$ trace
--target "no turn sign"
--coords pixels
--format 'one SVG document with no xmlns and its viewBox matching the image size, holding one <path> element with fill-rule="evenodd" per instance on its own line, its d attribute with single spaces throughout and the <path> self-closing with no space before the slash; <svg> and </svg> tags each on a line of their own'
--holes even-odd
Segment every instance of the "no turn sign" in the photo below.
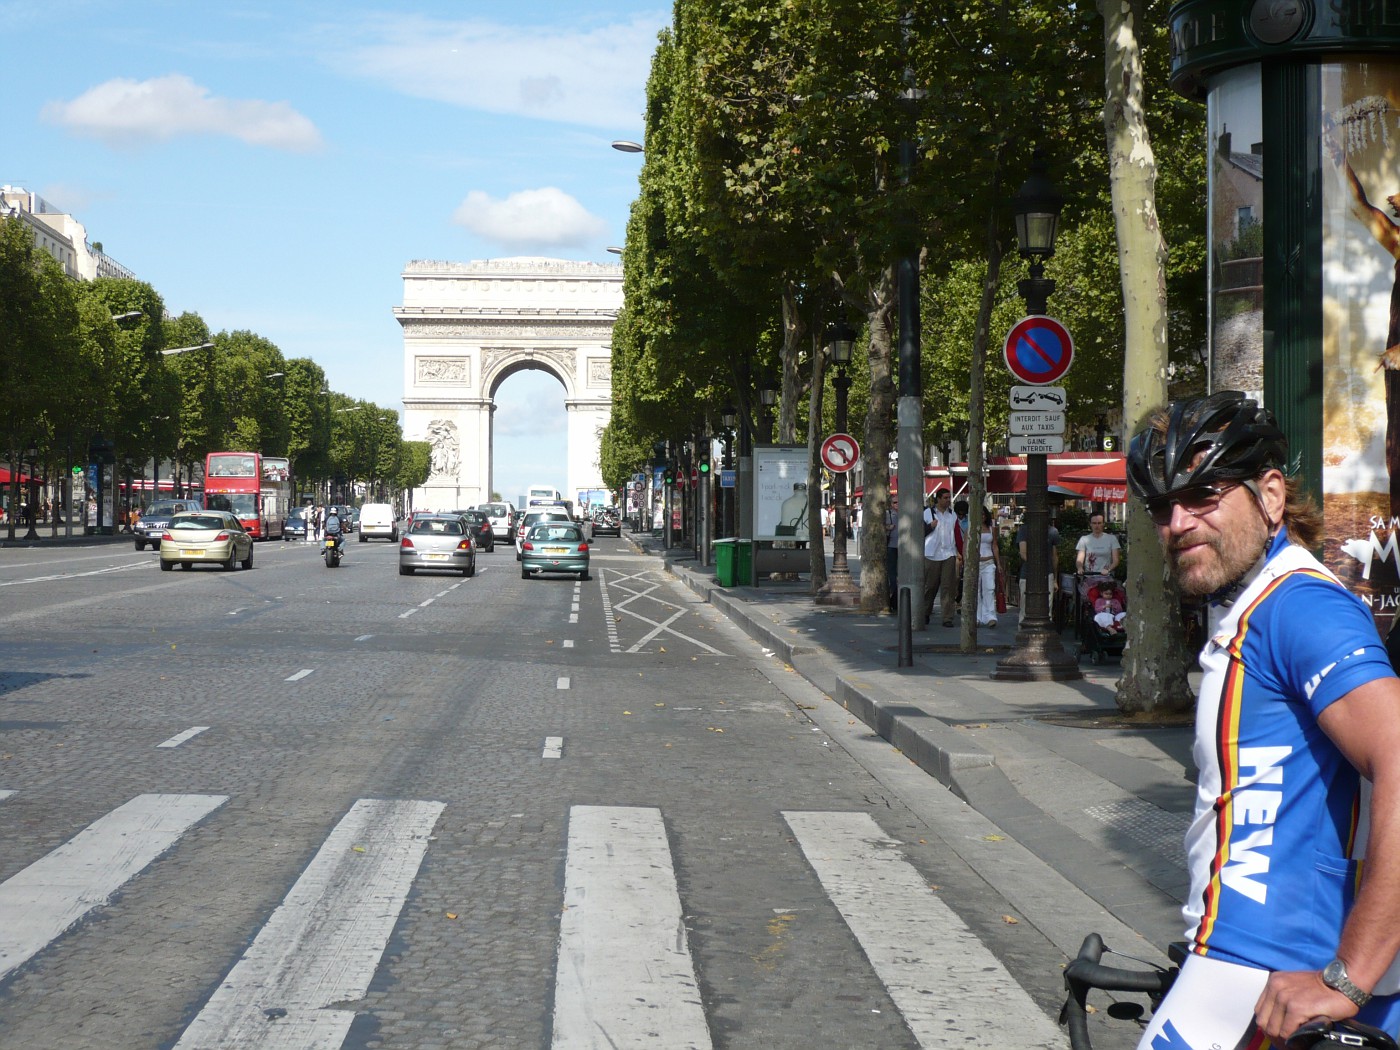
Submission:
<svg viewBox="0 0 1400 1050">
<path fill-rule="evenodd" d="M 823 441 L 820 451 L 820 457 L 823 464 L 833 472 L 844 473 L 852 470 L 860 456 L 859 444 L 852 435 L 844 433 L 834 433 Z"/>
<path fill-rule="evenodd" d="M 1056 319 L 1041 315 L 1032 315 L 1024 318 L 1011 329 L 1004 347 L 1004 356 L 1008 368 L 1019 381 L 1033 385 L 1054 384 L 1067 373 L 1073 361 L 1074 350 L 1072 340 L 1066 328 Z"/>
</svg>

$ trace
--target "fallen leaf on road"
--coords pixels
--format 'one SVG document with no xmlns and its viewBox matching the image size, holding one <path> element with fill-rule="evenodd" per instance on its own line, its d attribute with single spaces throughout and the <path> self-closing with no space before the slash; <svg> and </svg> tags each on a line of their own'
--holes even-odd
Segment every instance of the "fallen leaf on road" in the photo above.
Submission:
<svg viewBox="0 0 1400 1050">
<path fill-rule="evenodd" d="M 1005 836 L 993 834 L 991 835 L 984 836 L 984 841 L 998 842 L 1005 840 Z"/>
<path fill-rule="evenodd" d="M 1019 920 L 1010 915 L 1003 915 L 1001 918 L 1004 923 L 1012 925 L 1019 924 Z"/>
<path fill-rule="evenodd" d="M 365 853 L 367 849 L 363 846 L 359 845 L 352 846 L 352 851 L 359 853 Z"/>
<path fill-rule="evenodd" d="M 663 702 L 658 702 L 653 705 L 659 708 L 663 708 L 667 705 Z"/>
<path fill-rule="evenodd" d="M 455 920 L 459 917 L 457 913 L 449 912 L 445 913 L 445 917 L 450 920 Z"/>
<path fill-rule="evenodd" d="M 633 713 L 627 710 L 624 710 L 622 715 L 629 716 Z"/>
<path fill-rule="evenodd" d="M 709 731 L 719 733 L 723 733 L 724 731 L 723 729 L 715 727 L 707 727 Z"/>
</svg>

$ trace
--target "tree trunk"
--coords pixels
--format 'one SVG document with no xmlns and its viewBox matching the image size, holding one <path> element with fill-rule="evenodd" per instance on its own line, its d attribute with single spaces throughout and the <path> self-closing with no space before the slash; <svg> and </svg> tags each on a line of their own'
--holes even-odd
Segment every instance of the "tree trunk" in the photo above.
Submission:
<svg viewBox="0 0 1400 1050">
<path fill-rule="evenodd" d="M 1133 433 L 1142 428 L 1148 415 L 1167 401 L 1168 327 L 1166 281 L 1167 255 L 1155 207 L 1156 166 L 1143 110 L 1141 57 L 1136 27 L 1141 23 L 1141 0 L 1097 0 L 1104 23 L 1106 72 L 1105 123 L 1125 315 L 1124 419 Z M 1130 500 L 1128 511 L 1128 638 L 1116 700 L 1122 711 L 1167 714 L 1189 710 L 1192 703 L 1178 594 L 1151 523 L 1140 505 Z"/>
<path fill-rule="evenodd" d="M 985 393 L 985 371 L 992 313 L 998 288 L 1003 250 L 995 213 L 988 216 L 986 248 L 987 268 L 974 335 L 970 367 L 968 460 L 970 489 L 969 496 L 969 535 L 964 537 L 963 593 L 960 650 L 970 652 L 976 647 L 977 621 L 987 613 L 976 606 L 980 593 L 980 535 L 984 513 L 986 483 L 984 439 Z M 993 201 L 999 199 L 999 178 L 994 180 L 990 196 Z"/>
<path fill-rule="evenodd" d="M 888 266 L 868 292 L 865 309 L 870 336 L 869 349 L 869 402 L 861 453 L 863 472 L 860 590 L 860 607 L 863 612 L 878 613 L 888 609 L 888 580 L 885 557 L 887 538 L 886 513 L 890 505 L 889 458 L 894 445 L 894 428 L 896 393 L 892 364 L 895 310 L 895 271 Z"/>
<path fill-rule="evenodd" d="M 783 343 L 781 354 L 781 379 L 777 439 L 779 443 L 791 445 L 796 442 L 798 403 L 806 390 L 801 368 L 801 354 L 808 341 L 807 336 L 810 326 L 808 318 L 804 316 L 798 297 L 798 284 L 789 280 L 784 285 L 782 301 Z M 809 434 L 809 446 L 811 441 L 812 430 Z"/>
</svg>

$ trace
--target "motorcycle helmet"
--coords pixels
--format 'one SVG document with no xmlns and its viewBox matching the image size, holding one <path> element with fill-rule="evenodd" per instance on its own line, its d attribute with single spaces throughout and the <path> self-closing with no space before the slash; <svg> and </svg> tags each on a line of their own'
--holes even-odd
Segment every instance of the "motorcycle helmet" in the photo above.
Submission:
<svg viewBox="0 0 1400 1050">
<path fill-rule="evenodd" d="M 1239 391 L 1219 391 L 1206 397 L 1176 402 L 1170 407 L 1165 431 L 1152 426 L 1132 438 L 1125 471 L 1134 493 L 1144 501 L 1159 499 L 1186 489 L 1225 480 L 1247 480 L 1270 468 L 1285 470 L 1288 459 L 1288 441 L 1271 413 Z"/>
</svg>

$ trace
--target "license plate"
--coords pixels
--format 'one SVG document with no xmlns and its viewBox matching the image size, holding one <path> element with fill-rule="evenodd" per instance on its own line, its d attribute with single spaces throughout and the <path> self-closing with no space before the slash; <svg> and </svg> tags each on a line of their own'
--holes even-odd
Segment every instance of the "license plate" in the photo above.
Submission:
<svg viewBox="0 0 1400 1050">
<path fill-rule="evenodd" d="M 568 548 L 556 547 L 549 548 L 548 547 L 543 549 L 543 553 L 548 554 L 568 554 Z"/>
<path fill-rule="evenodd" d="M 440 553 L 428 553 L 423 556 L 428 560 L 445 560 L 450 556 Z"/>
<path fill-rule="evenodd" d="M 204 553 L 202 550 L 194 549 L 182 549 L 180 553 L 184 557 L 200 556 Z"/>
</svg>

